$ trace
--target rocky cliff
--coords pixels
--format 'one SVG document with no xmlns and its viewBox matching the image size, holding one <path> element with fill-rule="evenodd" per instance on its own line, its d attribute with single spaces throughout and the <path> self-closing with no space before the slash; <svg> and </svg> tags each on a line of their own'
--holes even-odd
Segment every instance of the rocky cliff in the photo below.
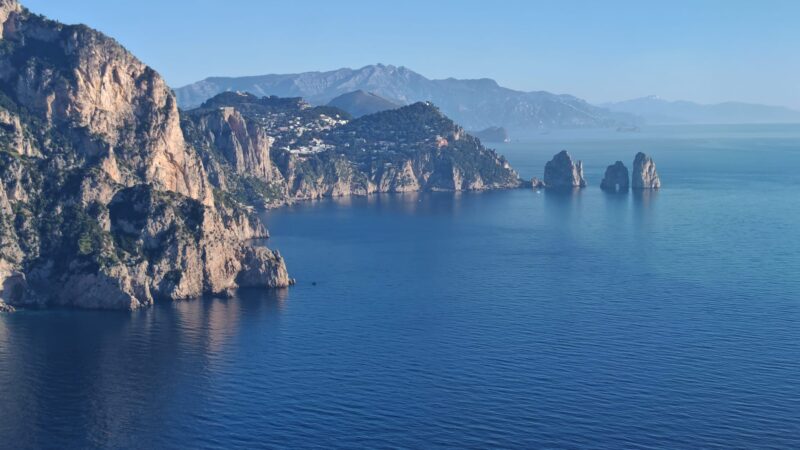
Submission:
<svg viewBox="0 0 800 450">
<path fill-rule="evenodd" d="M 0 301 L 11 305 L 133 309 L 151 304 L 156 299 L 188 299 L 207 293 L 223 294 L 240 285 L 276 287 L 290 285 L 282 257 L 268 249 L 248 247 L 246 240 L 267 234 L 248 210 L 235 202 L 220 202 L 213 191 L 200 153 L 185 141 L 175 98 L 161 77 L 113 40 L 84 26 L 66 26 L 32 14 L 13 0 L 0 0 L 0 210 Z M 249 129 L 233 114 L 219 118 L 230 131 L 223 139 L 224 158 L 237 170 L 266 178 L 274 173 L 268 159 L 269 143 L 257 129 Z M 241 150 L 249 146 L 259 150 L 251 154 Z"/>
<path fill-rule="evenodd" d="M 661 181 L 657 171 L 656 166 L 652 158 L 643 153 L 639 152 L 636 156 L 633 164 L 632 181 L 632 185 L 633 189 L 659 189 L 661 186 Z"/>
<path fill-rule="evenodd" d="M 0 0 L 0 295 L 0 308 L 61 306 L 112 309 L 136 309 L 163 300 L 191 299 L 204 294 L 226 295 L 239 286 L 274 288 L 292 285 L 281 255 L 266 248 L 248 245 L 250 239 L 268 237 L 251 206 L 275 206 L 296 200 L 386 192 L 480 190 L 518 187 L 522 182 L 507 161 L 465 131 L 428 102 L 356 118 L 336 107 L 314 107 L 297 98 L 257 97 L 233 92 L 222 94 L 183 115 L 163 79 L 113 40 L 87 27 L 64 25 L 27 12 L 14 0 Z"/>
<path fill-rule="evenodd" d="M 554 156 L 552 160 L 545 165 L 544 184 L 549 189 L 562 189 L 583 188 L 587 186 L 584 176 L 583 165 L 581 161 L 575 162 L 565 149 Z"/>
<path fill-rule="evenodd" d="M 210 196 L 197 155 L 187 148 L 181 132 L 177 104 L 167 85 L 157 73 L 139 61 L 112 39 L 84 26 L 66 26 L 29 13 L 12 0 L 5 0 L 0 17 L 7 16 L 3 26 L 3 44 L 0 50 L 0 81 L 5 95 L 43 122 L 44 126 L 63 129 L 73 141 L 83 141 L 79 149 L 86 157 L 104 157 L 113 152 L 119 164 L 117 170 L 110 174 L 124 185 L 143 179 L 161 189 L 169 190 L 209 202 Z"/>
<path fill-rule="evenodd" d="M 186 134 L 198 148 L 207 148 L 206 159 L 216 159 L 209 162 L 212 184 L 218 187 L 225 185 L 243 201 L 271 205 L 297 200 L 388 192 L 479 190 L 518 187 L 522 182 L 505 159 L 488 149 L 445 116 L 432 104 L 420 103 L 351 120 L 349 114 L 335 108 L 311 106 L 298 99 L 260 98 L 247 94 L 227 93 L 213 98 L 198 109 L 186 112 L 183 126 Z M 215 136 L 220 134 L 208 118 L 221 114 L 234 114 L 253 126 L 257 125 L 273 142 L 270 152 L 272 162 L 277 171 L 268 177 L 255 177 L 252 170 L 233 170 L 234 160 L 214 156 L 228 154 L 226 141 Z M 257 145 L 243 146 L 245 154 L 258 153 Z"/>
</svg>

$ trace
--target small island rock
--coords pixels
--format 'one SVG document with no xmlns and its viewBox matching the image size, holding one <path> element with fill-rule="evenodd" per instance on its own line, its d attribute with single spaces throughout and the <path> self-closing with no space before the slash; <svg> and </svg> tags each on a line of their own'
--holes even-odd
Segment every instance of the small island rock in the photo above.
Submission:
<svg viewBox="0 0 800 450">
<path fill-rule="evenodd" d="M 661 182 L 653 159 L 647 155 L 641 152 L 636 155 L 633 166 L 632 179 L 632 185 L 633 189 L 659 189 L 661 186 Z"/>
<path fill-rule="evenodd" d="M 546 185 L 544 181 L 536 177 L 535 177 L 531 179 L 531 185 L 532 189 L 542 189 L 546 187 Z"/>
<path fill-rule="evenodd" d="M 603 179 L 600 186 L 602 190 L 613 192 L 627 192 L 630 187 L 630 179 L 628 170 L 622 161 L 618 161 L 607 168 Z"/>
<path fill-rule="evenodd" d="M 584 177 L 582 161 L 573 162 L 572 158 L 565 149 L 554 156 L 554 158 L 546 164 L 545 169 L 544 182 L 547 188 L 558 189 L 583 188 L 587 185 Z"/>
<path fill-rule="evenodd" d="M 510 142 L 510 138 L 506 129 L 502 127 L 493 126 L 477 132 L 471 133 L 477 138 L 484 142 L 495 143 L 505 143 Z"/>
</svg>

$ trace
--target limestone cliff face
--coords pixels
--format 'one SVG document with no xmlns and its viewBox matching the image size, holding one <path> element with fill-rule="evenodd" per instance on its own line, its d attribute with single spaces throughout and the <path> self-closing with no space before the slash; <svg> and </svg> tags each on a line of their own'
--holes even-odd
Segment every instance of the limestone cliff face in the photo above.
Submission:
<svg viewBox="0 0 800 450">
<path fill-rule="evenodd" d="M 109 309 L 138 309 L 159 299 L 172 300 L 195 298 L 205 294 L 226 295 L 239 286 L 285 287 L 291 284 L 282 257 L 268 249 L 252 247 L 247 240 L 268 235 L 256 215 L 219 189 L 214 196 L 200 154 L 185 141 L 174 97 L 160 77 L 108 37 L 82 26 L 65 26 L 28 13 L 12 0 L 0 0 L 0 20 L 3 28 L 0 49 L 0 291 L 0 310 L 16 306 L 60 306 Z M 231 115 L 225 119 L 232 132 L 233 161 L 254 172 L 264 168 L 257 159 L 270 151 L 263 135 L 251 136 L 244 124 Z M 244 148 L 248 146 L 259 149 L 250 160 Z"/>
<path fill-rule="evenodd" d="M 41 156 L 35 142 L 29 138 L 28 133 L 18 116 L 4 109 L 0 108 L 0 142 L 7 148 L 22 156 L 28 156 L 32 157 Z"/>
<path fill-rule="evenodd" d="M 7 303 L 14 303 L 20 299 L 26 288 L 26 280 L 24 274 L 19 270 L 25 255 L 19 245 L 19 239 L 13 223 L 13 209 L 4 188 L 4 183 L 0 183 L 0 312 L 10 312 L 14 309 Z"/>
<path fill-rule="evenodd" d="M 347 121 L 340 118 L 347 113 L 326 107 L 314 108 L 297 99 L 261 98 L 241 93 L 225 93 L 210 100 L 201 107 L 185 114 L 183 126 L 187 138 L 198 147 L 206 150 L 211 181 L 217 186 L 224 186 L 257 204 L 259 195 L 268 206 L 301 200 L 379 193 L 396 193 L 420 191 L 459 191 L 513 188 L 523 184 L 505 159 L 485 147 L 429 103 L 420 103 Z M 247 154 L 262 153 L 252 150 L 263 132 L 277 143 L 270 151 L 272 166 L 278 172 L 263 177 L 266 164 L 240 164 Z M 229 137 L 236 128 L 248 131 L 238 133 L 237 142 L 251 142 L 251 145 L 231 145 Z M 263 183 L 253 183 L 248 178 L 256 178 Z M 214 160 L 214 154 L 227 155 Z"/>
<path fill-rule="evenodd" d="M 547 188 L 554 189 L 561 189 L 584 188 L 587 184 L 584 178 L 583 165 L 581 161 L 573 162 L 572 158 L 565 149 L 554 156 L 552 160 L 547 163 L 545 167 L 544 182 Z"/>
<path fill-rule="evenodd" d="M 17 269 L 15 265 L 5 259 L 0 259 L 0 312 L 13 312 L 14 308 L 11 304 L 19 303 L 27 289 L 27 281 L 25 275 Z"/>
<path fill-rule="evenodd" d="M 630 176 L 627 168 L 621 161 L 617 161 L 614 165 L 608 166 L 606 170 L 605 175 L 601 183 L 601 189 L 611 192 L 627 192 L 630 187 Z"/>
<path fill-rule="evenodd" d="M 86 141 L 80 150 L 91 156 L 112 152 L 124 163 L 129 174 L 116 181 L 128 184 L 141 177 L 161 189 L 177 192 L 210 204 L 211 197 L 199 159 L 187 146 L 182 135 L 176 100 L 163 79 L 153 70 L 138 60 L 115 41 L 85 26 L 67 26 L 35 16 L 20 8 L 16 1 L 4 0 L 0 12 L 5 45 L 0 58 L 0 82 L 7 86 L 6 95 L 50 126 L 70 128 L 73 138 Z"/>
<path fill-rule="evenodd" d="M 0 0 L 0 38 L 6 33 L 6 30 L 13 33 L 13 23 L 7 27 L 6 24 L 10 16 L 13 14 L 21 12 L 22 9 L 20 5 L 17 0 Z"/>
<path fill-rule="evenodd" d="M 247 120 L 239 111 L 232 107 L 223 107 L 210 111 L 206 111 L 196 114 L 194 128 L 199 133 L 195 138 L 194 144 L 202 149 L 215 150 L 220 153 L 237 174 L 251 176 L 265 182 L 270 182 L 280 178 L 280 173 L 273 167 L 270 157 L 271 138 L 267 135 L 263 127 L 259 126 L 254 120 Z"/>
<path fill-rule="evenodd" d="M 641 152 L 636 155 L 633 166 L 632 179 L 632 185 L 633 189 L 641 190 L 644 189 L 659 189 L 661 186 L 661 181 L 657 171 L 656 166 L 652 158 Z"/>
<path fill-rule="evenodd" d="M 4 300 L 11 305 L 40 307 L 55 305 L 73 307 L 107 309 L 136 309 L 150 305 L 157 300 L 185 300 L 199 297 L 204 294 L 227 295 L 237 288 L 243 286 L 270 288 L 286 287 L 291 284 L 284 261 L 278 254 L 268 249 L 249 246 L 247 240 L 256 237 L 264 237 L 266 232 L 260 224 L 255 225 L 238 212 L 212 208 L 188 197 L 140 185 L 118 191 L 98 221 L 95 234 L 84 232 L 77 236 L 77 246 L 72 257 L 64 258 L 73 251 L 62 247 L 60 253 L 47 252 L 26 266 L 31 289 Z M 28 281 L 18 276 L 15 282 L 17 287 Z M 19 273 L 8 269 L 8 278 Z M 5 272 L 0 266 L 0 277 Z"/>
<path fill-rule="evenodd" d="M 463 167 L 455 160 L 447 149 L 430 149 L 430 151 L 393 159 L 382 164 L 372 164 L 365 167 L 341 154 L 317 155 L 312 158 L 286 154 L 278 156 L 278 166 L 286 179 L 286 191 L 289 200 L 303 200 L 327 197 L 362 196 L 377 193 L 397 193 L 427 191 L 474 191 L 519 187 L 521 184 L 515 172 L 498 159 L 487 159 L 487 163 L 504 173 L 500 180 L 493 178 L 487 180 L 482 172 Z"/>
</svg>

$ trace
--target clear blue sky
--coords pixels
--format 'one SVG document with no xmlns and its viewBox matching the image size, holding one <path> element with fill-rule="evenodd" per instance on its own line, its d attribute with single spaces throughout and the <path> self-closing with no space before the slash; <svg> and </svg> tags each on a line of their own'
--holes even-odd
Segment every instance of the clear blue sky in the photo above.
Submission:
<svg viewBox="0 0 800 450">
<path fill-rule="evenodd" d="M 394 1 L 328 0 L 279 1 L 263 0 L 21 0 L 29 9 L 67 23 L 86 23 L 114 37 L 165 76 L 174 88 L 212 75 L 249 75 L 358 67 L 378 62 L 406 66 L 430 78 L 492 78 L 511 88 L 573 94 L 594 102 L 625 99 L 654 94 L 670 99 L 686 99 L 705 103 L 732 100 L 782 105 L 800 109 L 800 0 L 546 1 L 398 0 Z"/>
</svg>

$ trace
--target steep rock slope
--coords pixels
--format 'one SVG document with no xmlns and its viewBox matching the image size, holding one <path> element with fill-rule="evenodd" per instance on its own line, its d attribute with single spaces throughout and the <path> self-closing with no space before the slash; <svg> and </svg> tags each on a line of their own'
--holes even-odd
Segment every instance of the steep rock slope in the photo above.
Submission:
<svg viewBox="0 0 800 450">
<path fill-rule="evenodd" d="M 632 173 L 632 185 L 633 189 L 641 190 L 652 189 L 661 189 L 661 181 L 653 158 L 644 153 L 640 152 L 635 157 Z"/>
<path fill-rule="evenodd" d="M 564 189 L 583 188 L 587 186 L 584 176 L 583 164 L 582 161 L 574 161 L 569 153 L 565 149 L 554 156 L 550 161 L 546 163 L 544 177 L 544 183 L 548 189 Z"/>
<path fill-rule="evenodd" d="M 197 146 L 209 146 L 208 158 L 223 154 L 224 150 L 211 139 L 202 138 L 214 133 L 207 125 L 207 118 L 233 107 L 249 124 L 257 123 L 274 142 L 270 154 L 278 173 L 259 183 L 253 181 L 251 172 L 232 178 L 230 164 L 219 164 L 223 157 L 210 162 L 206 165 L 221 168 L 222 177 L 211 176 L 214 183 L 238 184 L 232 191 L 238 192 L 242 198 L 255 199 L 260 192 L 267 204 L 329 196 L 364 195 L 379 192 L 399 192 L 443 190 L 459 191 L 518 187 L 521 183 L 518 176 L 503 157 L 484 147 L 430 103 L 419 103 L 350 120 L 346 113 L 330 107 L 312 107 L 299 99 L 259 98 L 248 94 L 224 93 L 208 101 L 201 108 L 187 112 L 184 127 L 187 136 L 197 141 Z M 252 147 L 248 152 L 258 151 Z"/>
<path fill-rule="evenodd" d="M 13 0 L 0 1 L 0 189 L 0 301 L 15 305 L 134 309 L 151 304 L 156 298 L 175 299 L 193 298 L 206 293 L 223 294 L 240 285 L 283 286 L 290 284 L 282 257 L 268 250 L 248 247 L 244 240 L 266 235 L 264 228 L 239 204 L 217 205 L 199 154 L 184 140 L 176 100 L 160 76 L 108 37 L 84 26 L 67 26 L 30 13 Z"/>
</svg>

